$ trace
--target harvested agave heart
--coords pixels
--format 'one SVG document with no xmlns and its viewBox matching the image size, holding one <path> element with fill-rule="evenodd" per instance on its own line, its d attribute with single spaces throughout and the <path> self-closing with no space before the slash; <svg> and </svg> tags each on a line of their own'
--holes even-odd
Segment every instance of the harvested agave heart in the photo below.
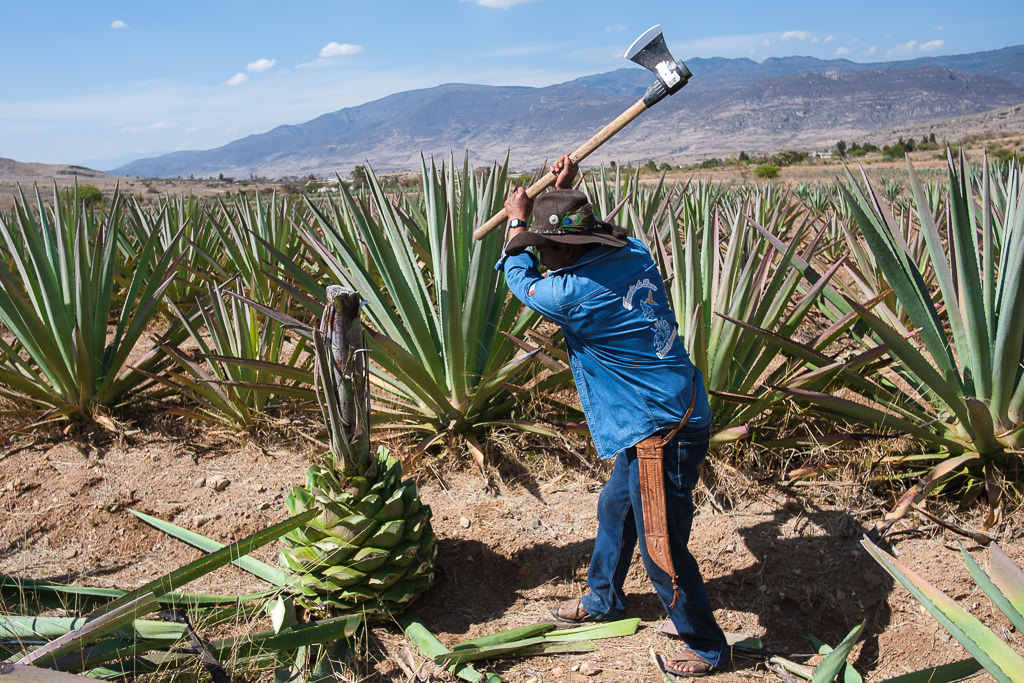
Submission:
<svg viewBox="0 0 1024 683">
<path fill-rule="evenodd" d="M 295 487 L 285 501 L 292 515 L 314 508 L 321 512 L 312 522 L 285 535 L 280 564 L 293 576 L 292 585 L 300 594 L 298 601 L 310 610 L 335 613 L 399 613 L 431 584 L 436 548 L 429 507 L 421 504 L 415 482 L 402 477 L 402 466 L 383 446 L 372 452 L 369 440 L 369 398 L 366 348 L 359 318 L 360 297 L 355 292 L 334 286 L 328 288 L 328 304 L 318 329 L 314 331 L 317 393 L 330 435 L 331 449 L 322 461 L 307 468 L 305 487 Z"/>
</svg>

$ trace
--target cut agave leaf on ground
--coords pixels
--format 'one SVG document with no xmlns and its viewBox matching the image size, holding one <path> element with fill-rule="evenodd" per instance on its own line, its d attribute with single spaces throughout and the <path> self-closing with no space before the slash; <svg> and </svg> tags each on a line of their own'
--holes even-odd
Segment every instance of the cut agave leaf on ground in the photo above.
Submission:
<svg viewBox="0 0 1024 683">
<path fill-rule="evenodd" d="M 453 651 L 464 649 L 485 647 L 539 636 L 555 629 L 555 623 L 546 622 L 499 632 L 458 643 L 451 647 Z"/>
<path fill-rule="evenodd" d="M 629 636 L 634 634 L 640 622 L 640 618 L 629 618 L 608 622 L 599 622 L 566 629 L 561 629 L 549 632 L 543 636 L 545 640 L 557 642 L 565 642 Z"/>
<path fill-rule="evenodd" d="M 153 593 L 145 593 L 96 618 L 88 620 L 83 626 L 62 636 L 31 652 L 19 660 L 24 664 L 30 664 L 38 661 L 53 662 L 65 654 L 79 650 L 110 632 L 120 629 L 140 617 L 158 610 L 159 605 Z"/>
<path fill-rule="evenodd" d="M 17 604 L 27 608 L 28 604 L 76 612 L 93 608 L 125 595 L 127 591 L 120 589 L 77 586 L 39 580 L 0 575 L 0 597 L 7 601 L 8 606 Z M 172 593 L 157 597 L 161 606 L 182 606 L 207 608 L 232 607 L 268 597 L 273 591 L 265 591 L 240 596 L 188 593 Z"/>
<path fill-rule="evenodd" d="M 417 616 L 409 611 L 407 611 L 397 617 L 397 622 L 411 642 L 415 644 L 420 651 L 422 655 L 432 660 L 439 656 L 450 652 L 425 626 Z M 486 683 L 501 683 L 503 679 L 492 673 L 482 673 L 467 665 L 456 665 L 448 667 L 452 673 L 462 679 L 471 683 L 478 683 L 482 680 Z"/>
<path fill-rule="evenodd" d="M 982 670 L 981 664 L 974 658 L 964 660 L 911 672 L 879 682 L 877 683 L 951 683 L 962 680 Z"/>
<path fill-rule="evenodd" d="M 83 617 L 75 618 L 68 617 L 24 616 L 0 616 L 0 640 L 37 640 L 42 639 L 51 640 L 72 632 L 85 626 L 89 620 Z M 138 619 L 114 632 L 120 635 L 146 640 L 161 640 L 176 641 L 185 635 L 185 625 L 157 620 L 146 620 Z"/>
<path fill-rule="evenodd" d="M 593 651 L 597 646 L 588 641 L 595 639 L 629 636 L 635 632 L 640 620 L 636 617 L 610 622 L 603 622 L 565 629 L 555 630 L 555 624 L 546 622 L 501 632 L 455 645 L 450 653 L 442 653 L 434 657 L 435 662 L 443 664 L 460 663 L 500 657 L 517 657 L 541 654 L 568 654 Z"/>
<path fill-rule="evenodd" d="M 291 530 L 308 522 L 317 515 L 317 510 L 309 510 L 260 531 L 184 566 L 178 568 L 152 581 L 140 588 L 130 592 L 93 611 L 89 616 L 95 617 L 113 610 L 148 592 L 152 592 L 158 597 L 169 593 L 177 588 L 219 568 L 244 555 L 282 536 Z"/>
<path fill-rule="evenodd" d="M 836 673 L 830 678 L 824 678 L 832 668 L 838 664 L 840 656 L 842 661 L 837 672 L 841 670 L 843 683 L 862 683 L 863 678 L 846 660 L 849 654 L 863 630 L 865 623 L 861 622 L 844 640 L 836 650 L 813 635 L 809 638 L 819 654 L 825 655 L 826 659 L 817 668 L 823 670 L 822 679 L 829 682 L 835 678 Z M 845 655 L 836 652 L 840 649 L 845 650 Z M 815 680 L 817 680 L 817 670 L 815 670 Z M 829 668 L 823 668 L 827 663 Z"/>
<path fill-rule="evenodd" d="M 815 668 L 811 683 L 831 683 L 839 673 L 845 670 L 852 671 L 852 667 L 848 665 L 846 661 L 861 635 L 866 622 L 860 622 L 843 640 L 838 646 L 826 655 L 824 660 Z M 852 678 L 844 676 L 845 683 L 852 683 Z M 855 679 L 861 679 L 858 674 Z"/>
<path fill-rule="evenodd" d="M 128 511 L 154 527 L 163 531 L 174 537 L 209 553 L 222 549 L 225 545 L 202 535 L 171 523 L 135 510 Z M 284 587 L 289 578 L 284 572 L 253 557 L 247 555 L 230 561 L 236 566 L 278 587 Z"/>
<path fill-rule="evenodd" d="M 257 656 L 272 651 L 290 651 L 301 647 L 351 638 L 363 623 L 363 615 L 351 615 L 302 624 L 286 628 L 279 633 L 270 630 L 258 633 L 222 639 L 209 643 L 209 649 L 218 660 L 237 659 Z"/>
<path fill-rule="evenodd" d="M 530 656 L 538 654 L 568 654 L 593 651 L 597 649 L 596 645 L 589 641 L 575 642 L 568 642 L 550 641 L 542 637 L 535 637 L 520 640 L 473 648 L 464 648 L 441 654 L 434 657 L 435 662 L 442 665 L 459 664 L 493 658 Z"/>
</svg>

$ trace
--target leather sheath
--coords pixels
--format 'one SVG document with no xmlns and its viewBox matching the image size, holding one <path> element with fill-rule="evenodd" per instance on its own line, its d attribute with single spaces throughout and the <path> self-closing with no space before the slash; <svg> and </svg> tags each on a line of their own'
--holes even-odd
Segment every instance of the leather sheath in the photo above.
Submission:
<svg viewBox="0 0 1024 683">
<path fill-rule="evenodd" d="M 673 608 L 678 597 L 678 588 L 670 544 L 666 505 L 664 463 L 664 447 L 688 421 L 694 407 L 697 386 L 694 384 L 694 393 L 687 410 L 681 422 L 665 436 L 654 435 L 643 440 L 636 445 L 638 459 L 641 499 L 644 524 L 644 534 L 648 554 L 652 561 L 671 577 L 673 586 L 673 599 L 669 609 Z M 694 382 L 698 379 L 695 372 Z"/>
</svg>

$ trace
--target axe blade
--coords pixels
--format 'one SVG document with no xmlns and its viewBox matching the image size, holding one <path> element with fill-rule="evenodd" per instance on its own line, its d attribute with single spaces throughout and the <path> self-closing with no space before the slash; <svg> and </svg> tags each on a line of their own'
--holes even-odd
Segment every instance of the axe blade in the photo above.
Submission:
<svg viewBox="0 0 1024 683">
<path fill-rule="evenodd" d="M 624 57 L 653 72 L 664 86 L 668 94 L 673 94 L 683 87 L 692 75 L 683 62 L 675 60 L 671 54 L 664 39 L 660 23 L 650 28 L 637 38 L 627 51 Z"/>
</svg>

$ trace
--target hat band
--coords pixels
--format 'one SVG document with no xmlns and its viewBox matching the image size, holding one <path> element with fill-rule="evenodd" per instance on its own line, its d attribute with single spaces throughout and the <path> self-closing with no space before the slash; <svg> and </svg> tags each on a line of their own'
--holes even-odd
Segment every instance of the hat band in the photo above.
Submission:
<svg viewBox="0 0 1024 683">
<path fill-rule="evenodd" d="M 597 226 L 597 222 L 589 211 L 573 213 L 565 214 L 558 223 L 549 227 L 542 223 L 533 227 L 532 231 L 538 234 L 549 235 L 560 235 L 585 234 L 593 231 Z"/>
</svg>

